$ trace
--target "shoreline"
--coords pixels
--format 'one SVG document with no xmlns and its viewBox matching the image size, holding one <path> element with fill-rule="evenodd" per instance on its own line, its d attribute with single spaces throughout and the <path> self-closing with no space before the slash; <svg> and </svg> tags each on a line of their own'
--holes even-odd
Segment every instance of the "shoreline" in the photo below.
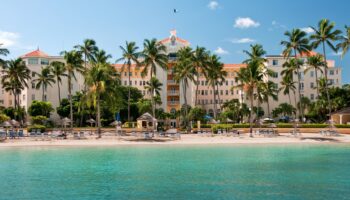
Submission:
<svg viewBox="0 0 350 200">
<path fill-rule="evenodd" d="M 320 136 L 320 134 L 314 134 L 308 133 L 303 135 L 300 137 L 293 137 L 288 134 L 281 134 L 281 136 L 273 137 L 265 137 L 257 136 L 250 138 L 247 133 L 239 137 L 219 136 L 200 136 L 192 134 L 186 135 L 182 135 L 180 140 L 178 140 L 167 138 L 158 138 L 146 140 L 130 136 L 124 136 L 120 138 L 114 137 L 102 137 L 102 139 L 96 139 L 93 137 L 86 139 L 76 140 L 72 139 L 62 140 L 32 140 L 35 138 L 31 138 L 8 140 L 0 144 L 0 149 L 14 147 L 111 147 L 144 146 L 205 146 L 203 145 L 212 146 L 237 146 L 264 145 L 262 146 L 279 145 L 326 144 L 341 145 L 350 144 L 350 135 L 343 135 L 330 137 Z"/>
</svg>

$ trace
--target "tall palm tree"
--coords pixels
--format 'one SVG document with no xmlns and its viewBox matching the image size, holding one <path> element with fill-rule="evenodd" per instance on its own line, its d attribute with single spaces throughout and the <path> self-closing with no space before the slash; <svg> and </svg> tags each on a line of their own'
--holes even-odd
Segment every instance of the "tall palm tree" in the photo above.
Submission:
<svg viewBox="0 0 350 200">
<path fill-rule="evenodd" d="M 195 67 L 195 81 L 194 81 L 196 86 L 195 99 L 195 106 L 197 105 L 198 97 L 199 78 L 201 73 L 205 73 L 207 68 L 208 68 L 208 60 L 209 52 L 203 47 L 199 47 L 197 46 L 193 53 L 193 63 Z"/>
<path fill-rule="evenodd" d="M 48 86 L 52 86 L 52 83 L 55 83 L 55 77 L 51 72 L 51 70 L 49 66 L 45 67 L 42 67 L 40 73 L 34 73 L 39 77 L 31 81 L 37 85 L 35 85 L 36 89 L 38 89 L 42 88 L 42 101 L 46 101 L 45 98 L 45 91 L 46 91 Z"/>
<path fill-rule="evenodd" d="M 0 44 L 0 51 L 0 55 L 6 56 L 10 53 L 8 49 L 4 48 L 1 48 L 1 46 L 4 44 Z M 5 65 L 5 61 L 4 60 L 0 58 L 0 67 L 4 65 Z"/>
<path fill-rule="evenodd" d="M 110 65 L 111 64 L 100 62 L 97 63 L 94 63 L 86 72 L 86 83 L 88 86 L 88 98 L 90 99 L 89 103 L 95 105 L 93 106 L 97 108 L 97 126 L 98 138 L 101 138 L 101 110 L 100 108 L 102 99 L 101 98 L 101 97 L 106 90 L 106 88 L 109 84 L 108 83 L 114 80 L 115 69 Z"/>
<path fill-rule="evenodd" d="M 312 47 L 316 49 L 317 48 L 321 45 L 322 45 L 323 53 L 323 57 L 325 65 L 324 64 L 324 69 L 325 79 L 327 83 L 328 81 L 328 67 L 326 53 L 326 45 L 336 52 L 337 50 L 333 43 L 334 42 L 340 39 L 341 30 L 334 30 L 335 23 L 331 22 L 327 19 L 323 19 L 319 21 L 317 29 L 316 27 L 309 26 L 314 30 L 314 32 L 310 37 L 311 42 L 312 40 Z M 330 118 L 331 110 L 331 103 L 328 90 L 328 85 L 326 85 L 326 92 L 328 104 L 328 110 L 329 116 Z"/>
<path fill-rule="evenodd" d="M 262 64 L 268 60 L 262 56 L 264 56 L 266 55 L 266 51 L 264 50 L 262 45 L 258 44 L 253 44 L 255 45 L 250 45 L 250 51 L 245 50 L 243 51 L 248 57 L 249 58 L 242 62 L 244 63 L 248 63 L 254 60 L 260 62 Z"/>
<path fill-rule="evenodd" d="M 156 102 L 155 100 L 156 96 L 160 95 L 161 88 L 163 84 L 155 77 L 152 77 L 150 81 L 146 84 L 145 88 L 151 95 L 152 107 L 153 117 L 155 117 L 155 112 Z"/>
<path fill-rule="evenodd" d="M 309 40 L 307 37 L 307 33 L 299 29 L 293 29 L 291 32 L 287 31 L 284 33 L 285 37 L 286 35 L 288 40 L 281 41 L 281 46 L 282 44 L 285 48 L 283 52 L 284 57 L 289 58 L 294 52 L 294 58 L 297 59 L 297 52 L 301 55 L 310 51 L 311 49 L 310 45 L 309 44 Z M 297 78 L 298 82 L 298 90 L 299 102 L 301 98 L 300 85 L 300 78 L 299 67 L 296 67 Z M 302 118 L 304 118 L 304 115 L 301 109 L 301 105 L 300 104 L 299 110 L 301 114 Z M 296 65 L 299 62 L 295 62 Z"/>
<path fill-rule="evenodd" d="M 122 69 L 123 72 L 124 70 L 124 68 L 127 67 L 128 75 L 128 86 L 129 84 L 128 93 L 128 122 L 130 122 L 130 105 L 131 87 L 130 83 L 131 83 L 130 79 L 130 75 L 131 65 L 133 61 L 136 65 L 137 68 L 138 66 L 139 68 L 140 64 L 139 60 L 140 52 L 138 52 L 139 47 L 137 47 L 135 42 L 130 42 L 126 41 L 125 47 L 121 46 L 120 47 L 121 51 L 122 49 L 122 57 L 116 61 L 124 61 Z"/>
<path fill-rule="evenodd" d="M 217 89 L 219 84 L 223 82 L 224 78 L 226 75 L 226 71 L 223 70 L 223 63 L 220 62 L 220 57 L 214 54 L 215 55 L 209 55 L 208 60 L 208 65 L 205 73 L 203 74 L 205 75 L 207 80 L 208 80 L 208 84 L 212 87 L 214 104 L 214 118 L 218 117 L 217 116 L 217 105 L 218 97 L 217 99 L 218 91 Z"/>
<path fill-rule="evenodd" d="M 152 78 L 156 73 L 156 68 L 159 67 L 165 70 L 167 70 L 168 64 L 168 57 L 166 53 L 166 47 L 155 39 L 150 40 L 146 39 L 143 44 L 144 45 L 144 49 L 142 53 L 142 58 L 143 56 L 144 60 L 142 64 L 144 67 L 142 71 L 142 76 L 143 76 L 147 75 L 150 71 L 150 78 Z"/>
<path fill-rule="evenodd" d="M 71 124 L 70 122 L 71 128 L 72 131 L 73 129 L 73 111 L 72 92 L 72 79 L 76 80 L 76 75 L 75 77 L 76 72 L 81 73 L 85 72 L 84 71 L 84 67 L 83 65 L 84 61 L 82 60 L 82 56 L 81 52 L 74 50 L 70 51 L 66 51 L 62 52 L 63 55 L 66 62 L 65 69 L 66 73 L 67 72 L 68 88 L 70 107 L 70 116 Z"/>
<path fill-rule="evenodd" d="M 94 59 L 90 62 L 95 63 L 108 63 L 108 58 L 109 60 L 112 56 L 111 55 L 106 53 L 104 50 L 100 49 L 101 50 L 97 50 L 94 54 L 93 57 Z"/>
<path fill-rule="evenodd" d="M 240 73 L 240 84 L 235 87 L 241 87 L 245 89 L 250 101 L 250 120 L 249 118 L 250 126 L 250 137 L 253 137 L 252 132 L 253 132 L 252 121 L 253 123 L 252 117 L 253 113 L 254 101 L 254 95 L 255 91 L 257 88 L 258 84 L 262 82 L 264 77 L 263 73 L 263 69 L 260 62 L 257 60 L 253 60 L 249 62 L 248 62 L 246 68 L 240 68 L 239 75 Z"/>
<path fill-rule="evenodd" d="M 11 60 L 5 63 L 6 64 L 3 68 L 2 73 L 3 73 L 1 81 L 2 81 L 3 88 L 7 91 L 11 91 L 14 96 L 14 103 L 15 109 L 16 111 L 19 107 L 19 96 L 21 92 L 24 88 L 28 88 L 28 80 L 30 80 L 30 71 L 27 67 L 26 65 L 21 58 L 19 58 L 15 60 Z"/>
<path fill-rule="evenodd" d="M 67 76 L 66 71 L 64 64 L 64 63 L 58 61 L 54 61 L 50 63 L 51 70 L 56 80 L 58 92 L 58 99 L 60 104 L 61 102 L 61 96 L 60 85 L 62 82 L 62 77 L 66 77 Z"/>
<path fill-rule="evenodd" d="M 184 47 L 179 50 L 177 54 L 178 54 L 178 60 L 174 66 L 173 71 L 174 79 L 178 84 L 182 83 L 184 100 L 185 110 L 185 126 L 186 128 L 190 128 L 187 120 L 188 114 L 187 93 L 187 88 L 189 85 L 189 81 L 193 81 L 195 80 L 194 76 L 196 72 L 194 62 L 192 62 L 192 49 L 189 47 Z"/>
<path fill-rule="evenodd" d="M 350 45 L 350 27 L 346 26 L 345 25 L 345 29 L 346 35 L 344 35 L 340 36 L 340 42 L 337 46 L 337 49 L 342 49 L 342 56 L 341 54 L 342 58 L 343 58 L 346 53 L 348 52 Z"/>
<path fill-rule="evenodd" d="M 322 67 L 323 67 L 325 63 L 324 64 L 323 58 L 320 54 L 316 54 L 318 55 L 308 57 L 306 62 L 309 66 L 304 70 L 304 73 L 308 72 L 308 71 L 313 69 L 315 73 L 315 78 L 317 94 L 317 98 L 319 97 L 319 93 L 318 84 L 317 79 L 318 81 L 318 72 L 319 70 L 322 74 Z"/>
</svg>

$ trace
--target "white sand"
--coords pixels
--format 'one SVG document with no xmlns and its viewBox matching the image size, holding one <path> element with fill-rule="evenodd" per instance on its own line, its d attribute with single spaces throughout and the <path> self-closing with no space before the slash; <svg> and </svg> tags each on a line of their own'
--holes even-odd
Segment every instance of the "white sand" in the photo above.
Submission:
<svg viewBox="0 0 350 200">
<path fill-rule="evenodd" d="M 190 134 L 186 135 L 182 135 L 180 140 L 166 137 L 157 137 L 152 139 L 146 140 L 132 136 L 124 136 L 119 138 L 114 136 L 106 136 L 101 139 L 96 139 L 96 136 L 92 136 L 86 139 L 82 139 L 80 140 L 69 138 L 65 140 L 33 138 L 9 139 L 0 143 L 0 147 L 14 147 L 37 146 L 111 146 L 134 145 L 195 145 L 228 144 L 228 145 L 241 144 L 311 144 L 329 144 L 350 143 L 350 135 L 344 134 L 337 136 L 329 137 L 321 136 L 320 134 L 310 133 L 306 133 L 299 137 L 294 137 L 289 134 L 285 133 L 275 137 L 254 136 L 252 139 L 248 134 L 244 134 L 238 137 L 228 136 L 202 136 Z"/>
</svg>

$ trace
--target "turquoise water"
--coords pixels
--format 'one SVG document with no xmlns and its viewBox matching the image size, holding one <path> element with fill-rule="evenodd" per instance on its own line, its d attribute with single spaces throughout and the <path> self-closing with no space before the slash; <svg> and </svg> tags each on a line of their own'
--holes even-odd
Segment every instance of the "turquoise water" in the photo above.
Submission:
<svg viewBox="0 0 350 200">
<path fill-rule="evenodd" d="M 350 199 L 350 147 L 342 145 L 332 146 L 313 146 L 302 145 L 298 146 L 213 146 L 208 147 L 200 146 L 152 146 L 106 147 L 62 148 L 58 147 L 4 148 L 0 149 L 0 199 L 22 200 L 43 199 L 72 199 L 76 200 L 115 199 L 127 199 L 131 200 L 148 199 L 240 199 L 248 200 L 253 199 L 343 199 Z"/>
</svg>

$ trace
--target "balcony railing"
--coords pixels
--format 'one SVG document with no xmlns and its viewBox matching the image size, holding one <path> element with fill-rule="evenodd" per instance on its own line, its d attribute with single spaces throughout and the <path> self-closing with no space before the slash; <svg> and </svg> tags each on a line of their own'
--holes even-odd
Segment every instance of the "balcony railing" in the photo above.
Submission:
<svg viewBox="0 0 350 200">
<path fill-rule="evenodd" d="M 179 91 L 177 90 L 175 91 L 170 91 L 169 90 L 168 95 L 176 96 L 179 95 Z"/>
<path fill-rule="evenodd" d="M 179 101 L 168 101 L 168 105 L 178 105 L 179 103 Z"/>
<path fill-rule="evenodd" d="M 170 84 L 177 84 L 175 80 L 168 80 L 167 83 Z"/>
</svg>

